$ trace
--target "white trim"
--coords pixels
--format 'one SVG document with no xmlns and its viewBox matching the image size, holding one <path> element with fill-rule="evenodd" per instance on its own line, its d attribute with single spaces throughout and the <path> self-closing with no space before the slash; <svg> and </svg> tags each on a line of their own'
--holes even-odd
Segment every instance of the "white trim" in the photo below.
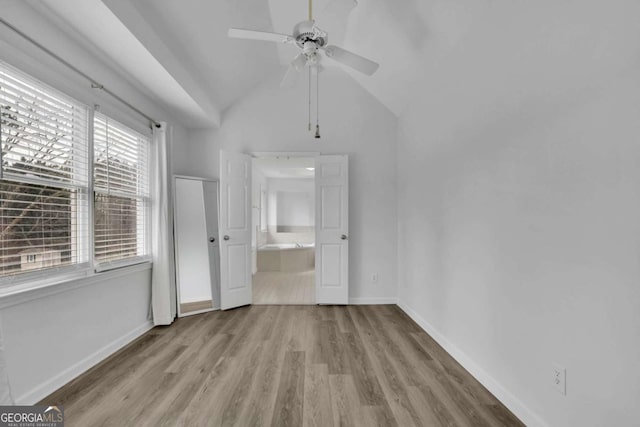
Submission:
<svg viewBox="0 0 640 427">
<path fill-rule="evenodd" d="M 399 299 L 393 297 L 358 297 L 354 298 L 349 298 L 349 305 L 378 305 L 397 304 Z"/>
<path fill-rule="evenodd" d="M 114 340 L 105 346 L 61 372 L 22 395 L 16 398 L 16 404 L 33 405 L 53 392 L 71 381 L 80 375 L 96 365 L 154 327 L 153 323 L 148 321 L 126 334 Z"/>
<path fill-rule="evenodd" d="M 151 263 L 151 256 L 146 255 L 144 256 L 135 256 L 137 257 L 126 258 L 114 261 L 101 263 L 97 263 L 95 267 L 95 272 L 98 273 L 105 272 L 126 267 L 144 263 Z"/>
<path fill-rule="evenodd" d="M 25 302 L 50 296 L 55 294 L 72 290 L 78 288 L 95 284 L 107 280 L 151 269 L 152 265 L 151 262 L 144 263 L 100 273 L 85 273 L 78 276 L 58 278 L 56 282 L 43 284 L 26 288 L 22 287 L 17 287 L 2 289 L 2 293 L 0 293 L 0 309 L 20 304 Z"/>
<path fill-rule="evenodd" d="M 212 182 L 218 182 L 218 179 L 214 179 L 202 177 L 192 176 L 188 175 L 174 174 L 173 177 L 175 183 L 175 178 L 177 178 L 191 180 L 205 181 Z"/>
<path fill-rule="evenodd" d="M 526 425 L 530 427 L 548 427 L 548 424 L 542 420 L 540 416 L 532 411 L 522 402 L 514 396 L 472 359 L 454 344 L 450 342 L 447 338 L 405 303 L 399 300 L 397 305 L 443 348 L 451 356 L 478 381 L 486 388 L 501 402 L 510 410 Z"/>
<path fill-rule="evenodd" d="M 0 277 L 0 299 L 3 295 L 44 286 L 51 284 L 86 276 L 91 272 L 91 263 L 88 261 L 82 263 L 45 268 L 34 271 L 21 273 L 9 276 Z"/>
<path fill-rule="evenodd" d="M 212 311 L 217 310 L 214 308 L 209 308 L 200 310 L 194 311 L 192 311 L 184 313 L 179 313 L 181 314 L 177 317 L 187 317 L 193 315 L 201 314 Z"/>
<path fill-rule="evenodd" d="M 320 156 L 321 152 L 312 151 L 304 152 L 285 151 L 283 152 L 253 152 L 247 153 L 253 158 L 267 158 L 290 157 L 308 157 L 312 158 Z"/>
</svg>

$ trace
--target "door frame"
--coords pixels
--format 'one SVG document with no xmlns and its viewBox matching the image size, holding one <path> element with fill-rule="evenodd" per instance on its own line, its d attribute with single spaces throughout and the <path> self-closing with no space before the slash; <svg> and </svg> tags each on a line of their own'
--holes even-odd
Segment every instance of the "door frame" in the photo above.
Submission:
<svg viewBox="0 0 640 427">
<path fill-rule="evenodd" d="M 175 267 L 174 272 L 175 276 L 176 296 L 176 316 L 179 318 L 207 312 L 211 311 L 220 310 L 220 301 L 215 301 L 213 278 L 211 280 L 212 308 L 210 308 L 182 313 L 180 307 L 180 289 L 179 280 L 178 247 L 175 243 L 178 232 L 178 223 L 175 219 L 177 216 L 177 207 L 176 203 L 173 203 L 173 213 L 174 219 L 173 224 L 174 242 L 174 263 Z M 219 180 L 201 177 L 177 174 L 173 174 L 171 182 L 172 192 L 175 200 L 176 188 L 176 179 L 181 179 L 215 183 L 217 190 L 217 209 L 219 209 L 219 201 L 220 193 Z M 214 237 L 219 241 L 219 236 Z M 219 282 L 219 278 L 214 279 Z M 215 267 L 219 270 L 219 266 Z M 216 274 L 220 274 L 218 270 Z"/>
<path fill-rule="evenodd" d="M 314 158 L 314 159 L 323 155 L 329 155 L 329 154 L 316 151 L 274 151 L 272 152 L 266 151 L 248 152 L 252 159 L 257 158 L 277 158 L 282 157 L 295 158 L 297 157 Z M 314 272 L 314 305 L 318 305 L 316 298 L 317 285 Z M 318 218 L 317 208 L 314 212 L 314 221 L 316 225 Z M 317 246 L 314 245 L 314 257 L 317 256 Z M 348 153 L 331 153 L 331 155 L 335 154 L 340 155 L 348 155 Z M 252 234 L 254 231 L 252 226 L 252 228 Z"/>
</svg>

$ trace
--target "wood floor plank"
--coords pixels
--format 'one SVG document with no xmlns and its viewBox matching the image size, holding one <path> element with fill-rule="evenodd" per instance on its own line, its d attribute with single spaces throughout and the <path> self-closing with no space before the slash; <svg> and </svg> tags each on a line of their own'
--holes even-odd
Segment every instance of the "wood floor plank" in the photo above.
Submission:
<svg viewBox="0 0 640 427">
<path fill-rule="evenodd" d="M 286 353 L 282 373 L 280 378 L 278 391 L 271 426 L 276 427 L 299 426 L 302 424 L 303 412 L 305 371 L 305 357 L 304 352 L 296 351 L 291 351 Z"/>
<path fill-rule="evenodd" d="M 273 318 L 273 332 L 272 339 L 266 340 L 263 354 L 243 411 L 238 420 L 247 426 L 264 426 L 270 424 L 277 395 L 278 383 L 281 373 L 285 354 L 282 350 L 285 346 L 285 336 L 279 333 L 291 320 L 287 312 L 280 307 L 270 307 L 269 310 L 276 309 L 276 314 Z"/>
<path fill-rule="evenodd" d="M 333 425 L 346 427 L 362 425 L 360 412 L 362 407 L 360 403 L 357 390 L 351 375 L 330 375 L 329 379 L 332 408 L 332 412 L 334 421 Z"/>
<path fill-rule="evenodd" d="M 365 406 L 373 406 L 383 404 L 384 397 L 377 378 L 373 372 L 371 365 L 361 341 L 357 335 L 346 334 L 351 336 L 347 338 L 346 342 L 347 346 L 347 352 L 350 358 L 351 371 L 361 404 Z"/>
<path fill-rule="evenodd" d="M 363 306 L 263 305 L 244 307 L 228 311 L 216 311 L 178 319 L 172 326 L 155 328 L 43 400 L 39 404 L 63 404 L 68 426 L 354 426 L 523 426 L 519 420 L 396 306 Z"/>
<path fill-rule="evenodd" d="M 305 370 L 304 395 L 303 412 L 303 425 L 306 427 L 331 427 L 333 424 L 333 418 L 329 380 L 329 372 L 326 364 L 313 364 L 307 366 Z"/>
</svg>

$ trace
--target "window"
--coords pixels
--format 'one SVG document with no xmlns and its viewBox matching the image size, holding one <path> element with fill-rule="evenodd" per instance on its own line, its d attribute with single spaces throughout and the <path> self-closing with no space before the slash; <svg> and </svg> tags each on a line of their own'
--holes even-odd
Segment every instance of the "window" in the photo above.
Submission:
<svg viewBox="0 0 640 427">
<path fill-rule="evenodd" d="M 88 179 L 88 139 L 87 134 L 88 112 L 87 107 L 0 62 L 0 93 L 2 166 L 2 178 L 0 182 L 0 276 L 10 276 L 40 268 L 36 262 L 39 258 L 48 260 L 42 263 L 41 268 L 63 267 L 82 264 L 88 261 L 86 238 Z"/>
<path fill-rule="evenodd" d="M 148 166 L 148 154 L 150 142 L 148 138 L 96 112 L 94 119 L 94 192 L 95 207 L 94 212 L 95 248 L 94 253 L 96 264 L 100 265 L 116 261 L 148 256 L 147 236 L 149 200 Z"/>
<path fill-rule="evenodd" d="M 0 285 L 21 277 L 27 280 L 35 274 L 50 276 L 52 269 L 63 272 L 71 269 L 102 270 L 148 259 L 149 211 L 150 207 L 148 173 L 150 139 L 68 97 L 0 61 L 1 164 L 0 185 Z M 88 131 L 93 124 L 93 134 Z"/>
</svg>

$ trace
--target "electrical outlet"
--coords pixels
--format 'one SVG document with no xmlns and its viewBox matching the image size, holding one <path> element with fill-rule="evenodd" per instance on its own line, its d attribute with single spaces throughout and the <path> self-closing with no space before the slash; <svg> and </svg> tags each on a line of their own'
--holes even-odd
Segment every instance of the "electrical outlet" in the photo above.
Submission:
<svg viewBox="0 0 640 427">
<path fill-rule="evenodd" d="M 373 273 L 372 276 L 372 283 L 377 283 L 378 281 L 378 273 Z"/>
<path fill-rule="evenodd" d="M 553 374 L 553 385 L 556 390 L 563 395 L 566 395 L 566 369 L 554 362 L 552 366 Z"/>
</svg>

